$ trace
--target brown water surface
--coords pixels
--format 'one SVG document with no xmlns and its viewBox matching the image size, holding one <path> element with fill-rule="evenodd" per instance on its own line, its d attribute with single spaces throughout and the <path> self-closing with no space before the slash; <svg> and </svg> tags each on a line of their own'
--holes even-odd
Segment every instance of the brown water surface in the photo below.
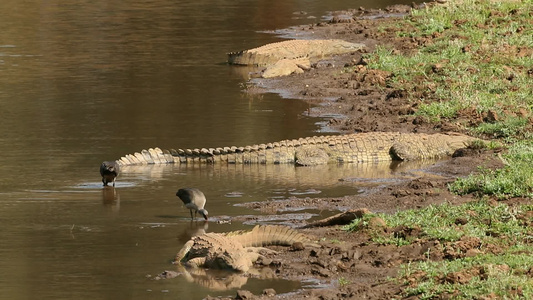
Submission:
<svg viewBox="0 0 533 300">
<path fill-rule="evenodd" d="M 209 295 L 233 294 L 236 288 L 245 288 L 256 293 L 274 285 L 278 293 L 294 290 L 306 284 L 276 279 L 265 280 L 236 278 L 228 290 L 221 290 L 219 285 L 202 285 L 184 275 L 175 279 L 155 281 L 147 277 L 175 267 L 169 261 L 195 230 L 222 231 L 245 228 L 243 224 L 189 223 L 188 213 L 174 195 L 179 187 L 196 186 L 207 194 L 209 214 L 232 216 L 258 213 L 234 204 L 288 197 L 340 196 L 358 191 L 359 180 L 338 181 L 342 178 L 390 177 L 392 171 L 387 165 L 374 176 L 355 168 L 329 166 L 322 168 L 297 169 L 292 166 L 206 166 L 202 167 L 164 166 L 133 170 L 120 177 L 116 188 L 102 188 L 98 171 L 99 163 L 148 147 L 179 148 L 253 144 L 312 135 L 321 131 L 320 120 L 304 115 L 308 105 L 300 101 L 280 98 L 276 93 L 250 99 L 241 92 L 243 78 L 225 63 L 227 52 L 254 47 L 281 39 L 263 31 L 316 22 L 326 11 L 361 6 L 385 6 L 389 2 L 315 1 L 155 1 L 3 0 L 0 4 L 0 199 L 1 242 L 0 247 L 0 294 L 2 299 L 153 299 L 165 298 L 196 299 Z M 216 278 L 234 278 L 227 274 Z"/>
</svg>

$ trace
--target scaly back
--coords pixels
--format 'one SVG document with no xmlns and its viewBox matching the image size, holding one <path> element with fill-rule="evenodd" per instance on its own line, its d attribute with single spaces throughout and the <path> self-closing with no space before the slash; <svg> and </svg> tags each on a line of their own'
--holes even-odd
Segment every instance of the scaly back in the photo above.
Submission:
<svg viewBox="0 0 533 300">
<path fill-rule="evenodd" d="M 300 242 L 304 244 L 312 244 L 308 237 L 287 226 L 271 225 L 257 225 L 250 231 L 235 231 L 224 234 L 229 238 L 238 242 L 244 246 L 242 247 L 259 247 L 271 245 L 290 246 L 296 242 Z"/>
</svg>

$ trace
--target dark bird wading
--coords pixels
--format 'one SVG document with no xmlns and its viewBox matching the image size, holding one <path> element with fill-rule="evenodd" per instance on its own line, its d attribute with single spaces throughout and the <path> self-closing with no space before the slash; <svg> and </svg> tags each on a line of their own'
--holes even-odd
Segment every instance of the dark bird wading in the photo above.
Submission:
<svg viewBox="0 0 533 300">
<path fill-rule="evenodd" d="M 119 174 L 119 170 L 120 170 L 119 164 L 115 161 L 105 161 L 101 164 L 100 169 L 100 173 L 102 177 L 102 181 L 104 186 L 106 186 L 111 182 L 113 183 L 113 187 L 115 186 L 115 182 L 116 178 Z"/>
<path fill-rule="evenodd" d="M 176 194 L 182 201 L 184 203 L 185 207 L 189 209 L 191 216 L 191 221 L 193 218 L 193 210 L 195 211 L 194 218 L 196 218 L 196 214 L 199 213 L 208 221 L 208 212 L 204 208 L 206 201 L 205 195 L 199 189 L 193 188 L 184 188 L 178 190 Z"/>
</svg>

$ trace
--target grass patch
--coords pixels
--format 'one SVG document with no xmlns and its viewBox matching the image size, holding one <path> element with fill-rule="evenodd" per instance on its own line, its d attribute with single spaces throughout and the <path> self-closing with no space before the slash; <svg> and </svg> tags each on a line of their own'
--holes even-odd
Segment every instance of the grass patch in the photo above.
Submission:
<svg viewBox="0 0 533 300">
<path fill-rule="evenodd" d="M 399 278 L 409 287 L 405 290 L 406 296 L 416 295 L 421 299 L 434 299 L 446 295 L 454 299 L 479 299 L 483 296 L 488 296 L 492 299 L 533 299 L 533 283 L 529 274 L 533 261 L 532 250 L 531 246 L 527 251 L 515 252 L 511 249 L 508 253 L 501 255 L 488 254 L 442 262 L 423 262 L 402 266 Z"/>
<path fill-rule="evenodd" d="M 530 235 L 528 228 L 524 228 L 522 221 L 517 217 L 526 211 L 532 210 L 531 206 L 523 206 L 516 209 L 512 209 L 504 203 L 492 207 L 487 201 L 477 201 L 458 206 L 450 204 L 432 205 L 422 209 L 400 211 L 392 215 L 382 214 L 368 214 L 344 227 L 348 231 L 356 231 L 367 229 L 370 219 L 377 217 L 383 219 L 390 230 L 386 232 L 380 231 L 371 231 L 372 241 L 383 244 L 394 244 L 399 246 L 409 244 L 413 241 L 422 238 L 447 242 L 459 241 L 463 236 L 479 238 L 487 243 L 494 244 L 507 243 L 526 238 Z M 416 232 L 411 235 L 405 232 Z"/>
<path fill-rule="evenodd" d="M 502 169 L 492 170 L 482 169 L 479 174 L 474 174 L 464 178 L 460 178 L 449 185 L 450 191 L 460 195 L 471 193 L 476 193 L 482 195 L 492 195 L 500 199 L 504 199 L 512 197 L 528 197 L 533 198 L 533 141 L 531 139 L 523 141 L 517 142 L 509 148 L 509 153 L 501 155 L 506 165 Z"/>
<path fill-rule="evenodd" d="M 528 123 L 528 119 L 517 117 L 510 117 L 500 122 L 490 123 L 483 123 L 473 130 L 474 132 L 483 134 L 497 138 L 505 138 L 522 136 L 526 134 L 526 130 Z"/>
<path fill-rule="evenodd" d="M 533 96 L 530 71 L 533 64 L 533 40 L 531 36 L 533 29 L 530 12 L 533 11 L 533 0 L 502 2 L 465 0 L 458 4 L 451 3 L 445 6 L 437 6 L 423 10 L 415 10 L 405 19 L 406 25 L 392 24 L 389 29 L 397 32 L 398 36 L 417 42 L 420 46 L 415 52 L 408 55 L 381 46 L 374 52 L 367 55 L 368 67 L 392 72 L 393 76 L 388 83 L 393 88 L 413 87 L 407 91 L 411 100 L 420 102 L 417 114 L 436 122 L 458 118 L 464 110 L 482 115 L 490 112 L 498 116 L 497 122 L 489 123 L 473 124 L 474 132 L 500 137 L 518 136 L 528 129 L 528 118 L 532 116 Z"/>
<path fill-rule="evenodd" d="M 404 286 L 402 297 L 415 296 L 419 299 L 434 299 L 442 297 L 454 299 L 477 299 L 482 296 L 501 298 L 530 299 L 533 295 L 533 233 L 530 226 L 533 222 L 533 205 L 510 206 L 504 203 L 492 204 L 487 201 L 481 200 L 457 206 L 448 204 L 430 206 L 423 209 L 401 211 L 392 215 L 380 214 L 369 214 L 347 226 L 343 229 L 350 231 L 367 230 L 375 217 L 383 218 L 389 230 L 371 231 L 372 242 L 394 244 L 400 246 L 416 242 L 439 240 L 434 247 L 429 249 L 423 260 L 402 265 L 398 276 L 394 279 Z M 442 260 L 430 261 L 433 252 L 441 253 Z M 474 255 L 467 255 L 464 245 L 471 245 Z M 414 235 L 405 234 L 414 232 Z"/>
<path fill-rule="evenodd" d="M 364 231 L 374 243 L 401 246 L 429 241 L 437 246 L 428 248 L 427 255 L 418 261 L 402 265 L 397 280 L 404 285 L 402 296 L 423 299 L 449 298 L 454 299 L 533 299 L 533 204 L 511 206 L 501 202 L 490 202 L 489 198 L 507 199 L 514 197 L 533 198 L 533 142 L 532 117 L 533 100 L 532 77 L 533 56 L 532 21 L 533 1 L 529 0 L 502 2 L 465 0 L 449 2 L 445 5 L 414 11 L 402 21 L 381 27 L 382 32 L 397 32 L 398 37 L 417 44 L 410 53 L 379 46 L 374 53 L 365 54 L 367 68 L 392 72 L 386 83 L 388 87 L 405 91 L 412 102 L 418 104 L 416 114 L 434 122 L 458 122 L 468 119 L 464 124 L 472 133 L 498 139 L 508 145 L 508 153 L 498 154 L 506 166 L 497 170 L 480 169 L 479 173 L 455 181 L 447 187 L 458 195 L 476 193 L 481 200 L 461 205 L 442 204 L 414 210 L 401 211 L 394 214 L 368 214 L 343 228 L 348 231 Z M 478 147 L 498 148 L 500 144 L 491 142 Z M 379 218 L 385 226 L 374 226 Z"/>
<path fill-rule="evenodd" d="M 340 277 L 338 280 L 339 287 L 340 286 L 342 287 L 351 283 L 350 281 L 343 277 Z"/>
</svg>

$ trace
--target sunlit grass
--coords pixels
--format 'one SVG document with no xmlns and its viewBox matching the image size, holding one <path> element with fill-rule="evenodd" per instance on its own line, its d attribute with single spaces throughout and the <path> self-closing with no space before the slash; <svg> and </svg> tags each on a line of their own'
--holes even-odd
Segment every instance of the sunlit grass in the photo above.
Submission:
<svg viewBox="0 0 533 300">
<path fill-rule="evenodd" d="M 513 197 L 528 197 L 533 198 L 533 142 L 530 138 L 528 141 L 517 142 L 510 147 L 509 154 L 501 155 L 506 164 L 503 168 L 495 170 L 481 170 L 480 174 L 471 175 L 467 177 L 458 179 L 449 185 L 450 190 L 455 193 L 460 194 L 477 193 L 483 195 L 492 195 L 498 198 L 503 199 Z"/>
<path fill-rule="evenodd" d="M 433 299 L 443 294 L 453 294 L 453 299 L 477 299 L 484 295 L 492 295 L 501 298 L 531 299 L 533 295 L 533 282 L 528 274 L 533 262 L 533 247 L 529 246 L 518 251 L 511 249 L 502 255 L 488 254 L 441 262 L 435 262 L 427 261 L 404 265 L 400 273 L 399 280 L 406 280 L 417 272 L 424 274 L 417 282 L 411 282 L 409 287 L 405 291 L 406 296 L 416 295 L 422 299 Z M 447 281 L 447 276 L 459 274 L 467 278 L 462 282 Z"/>
<path fill-rule="evenodd" d="M 473 128 L 475 132 L 504 137 L 522 134 L 528 125 L 527 118 L 532 116 L 533 98 L 532 79 L 529 73 L 533 62 L 533 41 L 532 37 L 533 27 L 530 13 L 533 9 L 533 1 L 513 1 L 501 3 L 482 1 L 465 0 L 459 5 L 438 6 L 422 10 L 414 10 L 410 16 L 406 18 L 407 26 L 393 25 L 399 36 L 426 41 L 413 55 L 406 55 L 385 47 L 380 47 L 374 52 L 367 55 L 368 67 L 393 72 L 389 84 L 395 88 L 405 88 L 406 83 L 415 83 L 413 89 L 407 91 L 412 101 L 421 101 L 417 114 L 423 116 L 434 122 L 446 119 L 454 119 L 465 109 L 473 109 L 480 114 L 490 111 L 495 112 L 500 118 L 497 124 L 480 124 L 478 128 Z M 516 113 L 521 110 L 527 113 L 521 121 L 517 121 Z"/>
<path fill-rule="evenodd" d="M 516 218 L 521 210 L 513 210 L 504 203 L 497 206 L 492 206 L 485 201 L 476 201 L 459 206 L 450 204 L 432 205 L 425 208 L 401 211 L 391 215 L 383 214 L 370 214 L 356 220 L 343 228 L 348 231 L 356 231 L 366 229 L 369 220 L 377 216 L 383 219 L 389 228 L 395 228 L 399 226 L 420 230 L 425 238 L 443 241 L 456 241 L 465 236 L 477 237 L 491 243 L 498 243 L 505 240 L 502 236 L 508 236 L 512 241 L 518 236 L 528 236 L 528 232 Z M 385 234 L 379 232 L 372 237 L 373 242 L 401 245 L 407 244 L 411 242 L 410 238 L 419 238 L 418 236 L 412 237 L 397 236 L 393 233 Z M 531 210 L 531 207 L 523 206 L 522 210 Z M 463 219 L 462 223 L 456 223 L 459 218 Z M 493 239 L 494 234 L 498 236 L 497 240 Z"/>
<path fill-rule="evenodd" d="M 392 72 L 387 84 L 391 88 L 405 90 L 410 101 L 418 103 L 416 114 L 436 123 L 444 121 L 458 122 L 463 114 L 477 114 L 477 122 L 465 123 L 472 134 L 497 139 L 509 148 L 498 155 L 504 164 L 503 168 L 495 170 L 480 169 L 478 173 L 457 180 L 449 185 L 451 192 L 459 194 L 475 193 L 480 200 L 460 205 L 442 204 L 414 210 L 401 211 L 394 214 L 368 214 L 344 227 L 347 231 L 368 233 L 373 243 L 395 245 L 400 247 L 426 240 L 448 247 L 470 238 L 479 239 L 480 245 L 470 257 L 463 255 L 447 257 L 440 261 L 430 261 L 430 252 L 424 260 L 403 264 L 397 280 L 404 285 L 402 297 L 413 297 L 417 299 L 435 299 L 439 298 L 460 299 L 533 299 L 533 231 L 531 227 L 533 205 L 508 205 L 504 202 L 488 201 L 495 198 L 502 200 L 514 197 L 533 198 L 533 135 L 531 125 L 533 102 L 533 81 L 531 73 L 533 62 L 533 23 L 531 19 L 533 0 L 503 1 L 450 1 L 445 5 L 415 11 L 403 21 L 382 28 L 382 32 L 393 30 L 401 37 L 420 44 L 408 54 L 386 47 L 378 47 L 375 52 L 366 55 L 367 67 Z M 386 224 L 385 228 L 372 226 L 372 218 L 380 218 Z M 482 148 L 493 149 L 500 147 L 498 142 L 477 145 Z"/>
<path fill-rule="evenodd" d="M 504 203 L 493 204 L 487 201 L 475 201 L 461 205 L 444 204 L 431 206 L 421 209 L 401 211 L 391 215 L 383 214 L 368 214 L 343 228 L 349 231 L 370 231 L 372 241 L 379 244 L 392 244 L 399 247 L 424 240 L 437 240 L 443 251 L 466 238 L 474 238 L 479 240 L 480 245 L 474 249 L 479 251 L 477 255 L 443 259 L 438 261 L 429 260 L 431 251 L 439 251 L 429 249 L 426 259 L 401 265 L 398 277 L 393 279 L 406 286 L 403 293 L 405 297 L 416 296 L 422 299 L 433 299 L 443 295 L 453 296 L 452 299 L 468 299 L 477 298 L 483 295 L 512 298 L 513 293 L 521 299 L 533 298 L 533 282 L 529 273 L 533 271 L 533 233 L 529 224 L 533 221 L 531 215 L 533 205 L 524 205 L 510 206 Z M 372 230 L 369 225 L 371 218 L 383 218 L 389 230 Z M 416 229 L 417 235 L 410 237 L 395 235 L 395 228 Z"/>
</svg>

